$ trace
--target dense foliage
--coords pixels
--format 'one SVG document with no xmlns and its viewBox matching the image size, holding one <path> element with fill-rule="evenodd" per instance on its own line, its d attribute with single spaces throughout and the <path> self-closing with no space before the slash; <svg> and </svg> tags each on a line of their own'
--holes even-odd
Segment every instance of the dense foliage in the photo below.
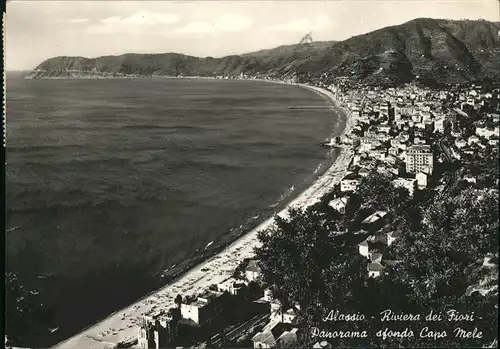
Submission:
<svg viewBox="0 0 500 349">
<path fill-rule="evenodd" d="M 356 194 L 349 196 L 351 211 L 343 215 L 333 213 L 326 200 L 306 211 L 292 210 L 289 219 L 276 218 L 276 226 L 271 230 L 260 232 L 261 245 L 256 254 L 261 260 L 265 282 L 273 287 L 274 294 L 286 307 L 295 302 L 299 302 L 301 310 L 296 324 L 307 329 L 301 339 L 304 346 L 324 339 L 313 338 L 311 330 L 315 328 L 326 331 L 367 331 L 367 338 L 344 338 L 326 339 L 334 346 L 364 347 L 369 346 L 440 347 L 475 347 L 491 343 L 496 337 L 496 313 L 497 291 L 483 292 L 497 283 L 497 266 L 489 269 L 482 266 L 484 257 L 489 254 L 494 255 L 498 253 L 498 191 L 487 189 L 469 189 L 454 191 L 422 201 L 419 197 L 410 198 L 406 190 L 394 187 L 387 177 L 374 173 L 363 179 Z M 359 221 L 375 210 L 387 210 L 392 214 L 387 226 L 381 226 L 379 231 L 396 231 L 399 235 L 399 239 L 384 251 L 384 259 L 396 260 L 382 277 L 369 279 L 367 271 L 368 259 L 359 254 L 357 245 L 368 236 Z M 420 321 L 380 321 L 382 312 L 388 309 L 397 314 L 421 314 Z M 332 310 L 344 314 L 363 314 L 366 319 L 358 321 L 323 321 Z M 454 310 L 473 317 L 472 321 L 449 321 L 447 311 Z M 482 338 L 456 338 L 457 326 L 466 331 L 482 331 Z M 413 332 L 413 337 L 382 337 L 385 328 L 402 333 L 407 328 Z M 426 321 L 425 317 L 430 311 L 441 316 L 442 321 Z M 344 234 L 329 234 L 333 231 L 338 232 L 339 227 L 345 227 Z M 426 338 L 433 330 L 440 338 Z"/>
</svg>

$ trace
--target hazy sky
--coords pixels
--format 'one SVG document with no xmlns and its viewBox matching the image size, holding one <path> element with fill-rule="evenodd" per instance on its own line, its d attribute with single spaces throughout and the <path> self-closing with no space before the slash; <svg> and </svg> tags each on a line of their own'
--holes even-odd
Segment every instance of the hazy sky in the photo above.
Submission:
<svg viewBox="0 0 500 349">
<path fill-rule="evenodd" d="M 221 56 L 296 43 L 310 30 L 314 40 L 340 40 L 390 25 L 399 24 L 418 17 L 461 19 L 482 19 L 498 21 L 500 9 L 497 0 L 484 0 L 426 1 L 408 0 L 298 1 L 152 1 L 41 1 L 15 0 L 7 3 L 6 65 L 8 70 L 31 69 L 47 58 L 60 55 L 94 57 L 102 55 L 129 53 L 156 53 L 175 52 L 201 56 Z"/>
</svg>

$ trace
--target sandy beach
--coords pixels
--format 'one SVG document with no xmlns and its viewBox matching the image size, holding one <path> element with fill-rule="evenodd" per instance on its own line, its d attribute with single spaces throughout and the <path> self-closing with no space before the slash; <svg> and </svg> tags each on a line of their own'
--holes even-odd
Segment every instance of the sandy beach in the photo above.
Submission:
<svg viewBox="0 0 500 349">
<path fill-rule="evenodd" d="M 177 294 L 187 295 L 199 293 L 211 285 L 219 283 L 230 277 L 237 266 L 243 259 L 252 257 L 254 249 L 259 243 L 257 236 L 258 231 L 268 228 L 274 223 L 274 218 L 270 218 L 240 238 L 220 253 L 214 256 L 187 272 L 175 281 L 127 307 L 110 315 L 105 319 L 90 327 L 78 334 L 56 345 L 55 348 L 89 348 L 102 349 L 112 346 L 120 340 L 129 336 L 137 336 L 138 324 L 141 316 L 150 312 L 162 309 L 167 309 L 174 306 L 174 299 Z M 305 208 L 316 203 L 338 183 L 344 177 L 346 169 L 352 158 L 352 150 L 343 147 L 341 153 L 332 166 L 325 171 L 314 183 L 291 202 L 279 215 L 286 216 L 288 207 L 294 207 Z M 321 88 L 297 84 L 326 96 L 334 102 L 334 95 L 330 92 Z M 341 134 L 348 134 L 351 130 L 351 118 L 347 111 L 343 110 L 347 117 L 346 126 Z M 337 105 L 335 108 L 342 109 Z"/>
</svg>

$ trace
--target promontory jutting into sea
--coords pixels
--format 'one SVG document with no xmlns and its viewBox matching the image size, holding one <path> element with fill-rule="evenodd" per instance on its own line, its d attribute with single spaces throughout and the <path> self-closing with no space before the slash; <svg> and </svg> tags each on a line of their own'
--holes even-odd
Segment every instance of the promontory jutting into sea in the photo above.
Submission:
<svg viewBox="0 0 500 349">
<path fill-rule="evenodd" d="M 500 27 L 498 2 L 425 3 L 417 1 L 382 3 L 376 2 L 242 2 L 238 5 L 219 2 L 176 3 L 172 2 L 32 3 L 12 1 L 7 5 L 6 264 L 5 347 L 106 348 L 290 347 L 321 348 L 350 347 L 497 347 L 498 225 L 500 84 Z"/>
</svg>

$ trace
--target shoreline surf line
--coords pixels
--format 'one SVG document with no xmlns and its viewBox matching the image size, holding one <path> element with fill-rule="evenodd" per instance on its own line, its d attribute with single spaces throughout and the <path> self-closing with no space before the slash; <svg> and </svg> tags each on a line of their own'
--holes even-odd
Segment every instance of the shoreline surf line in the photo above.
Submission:
<svg viewBox="0 0 500 349">
<path fill-rule="evenodd" d="M 94 323 L 73 336 L 54 345 L 53 348 L 86 348 L 105 349 L 104 343 L 117 342 L 125 337 L 137 335 L 138 322 L 140 317 L 151 310 L 151 303 L 166 309 L 173 306 L 175 296 L 180 293 L 184 295 L 195 294 L 215 283 L 221 282 L 227 279 L 238 264 L 246 258 L 251 258 L 255 247 L 259 246 L 257 232 L 271 227 L 274 223 L 274 215 L 249 231 L 241 235 L 221 251 L 201 262 L 182 271 L 166 285 L 148 294 L 126 307 L 112 313 L 105 318 Z M 317 202 L 337 184 L 343 177 L 352 158 L 352 153 L 347 149 L 342 149 L 332 165 L 307 188 L 287 204 L 278 214 L 286 217 L 289 207 L 307 208 Z M 328 98 L 341 113 L 345 119 L 345 128 L 339 132 L 339 136 L 350 134 L 352 126 L 352 116 L 335 101 L 333 93 L 323 88 L 302 84 L 294 84 L 276 81 L 251 79 L 250 81 L 268 82 L 307 88 Z M 108 335 L 101 335 L 104 331 Z"/>
</svg>

